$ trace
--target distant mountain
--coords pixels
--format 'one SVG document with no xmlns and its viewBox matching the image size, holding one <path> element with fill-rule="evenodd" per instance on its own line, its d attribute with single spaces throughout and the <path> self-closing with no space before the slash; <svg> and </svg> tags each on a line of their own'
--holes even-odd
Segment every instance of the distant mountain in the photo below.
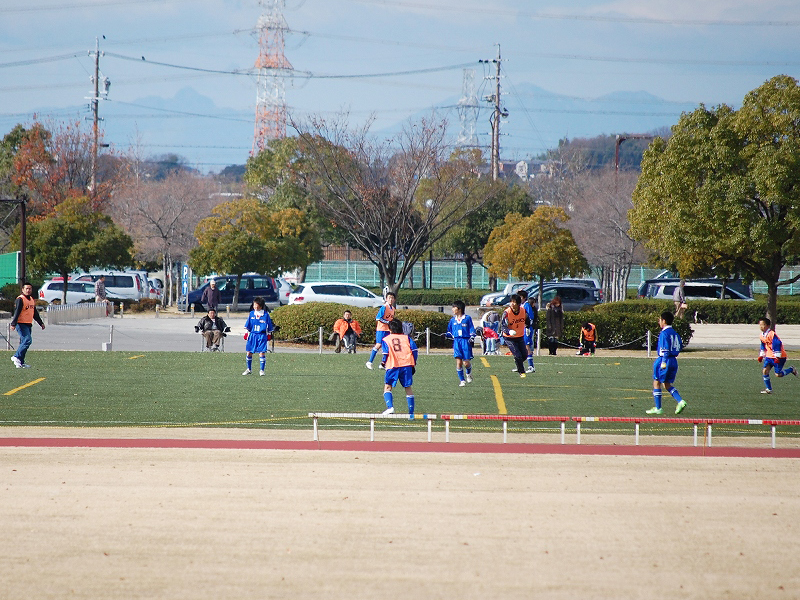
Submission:
<svg viewBox="0 0 800 600">
<path fill-rule="evenodd" d="M 203 172 L 219 172 L 227 166 L 243 164 L 249 156 L 252 145 L 254 122 L 253 111 L 220 107 L 188 86 L 170 98 L 155 96 L 143 97 L 128 103 L 111 100 L 100 105 L 106 141 L 121 149 L 135 144 L 138 133 L 144 156 L 177 154 L 186 158 L 189 165 Z M 675 124 L 682 112 L 694 110 L 695 104 L 670 102 L 641 91 L 621 91 L 594 98 L 575 98 L 554 93 L 528 83 L 503 88 L 502 103 L 510 115 L 501 124 L 501 155 L 505 160 L 534 158 L 557 146 L 561 139 L 590 138 L 602 134 L 645 133 Z M 460 126 L 457 110 L 458 96 L 452 96 L 437 103 L 437 113 L 448 118 L 451 134 L 457 138 Z M 475 125 L 479 143 L 488 148 L 490 137 L 489 115 L 492 109 L 488 103 L 479 100 L 481 108 Z M 396 134 L 406 120 L 381 126 L 376 132 L 386 135 Z M 420 117 L 432 114 L 429 109 L 414 116 Z M 86 111 L 75 107 L 76 114 Z M 53 113 L 64 114 L 64 108 Z M 43 109 L 40 114 L 51 112 Z"/>
</svg>

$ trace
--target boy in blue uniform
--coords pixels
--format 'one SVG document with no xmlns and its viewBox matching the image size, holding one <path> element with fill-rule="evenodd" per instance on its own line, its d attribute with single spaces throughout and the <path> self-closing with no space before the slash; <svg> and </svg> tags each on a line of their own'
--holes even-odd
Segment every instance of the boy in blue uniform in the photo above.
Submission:
<svg viewBox="0 0 800 600">
<path fill-rule="evenodd" d="M 522 307 L 525 311 L 530 321 L 530 326 L 525 328 L 524 339 L 525 346 L 527 347 L 527 359 L 528 365 L 526 369 L 526 373 L 535 373 L 535 369 L 533 356 L 533 352 L 535 344 L 535 336 L 538 324 L 538 310 L 534 302 L 531 302 L 527 291 L 523 289 L 516 292 L 520 296 L 522 303 Z"/>
<path fill-rule="evenodd" d="M 382 338 L 390 334 L 389 324 L 394 318 L 396 302 L 396 297 L 394 293 L 385 290 L 384 296 L 386 301 L 376 315 L 376 343 L 371 352 L 369 360 L 366 363 L 366 368 L 372 370 L 373 366 L 373 362 L 378 352 L 381 348 Z M 383 361 L 380 368 L 385 368 Z"/>
<path fill-rule="evenodd" d="M 384 391 L 384 399 L 387 409 L 381 414 L 388 415 L 394 413 L 392 389 L 398 381 L 405 389 L 410 419 L 414 419 L 414 411 L 415 399 L 412 386 L 418 354 L 417 346 L 410 336 L 403 334 L 402 322 L 396 319 L 389 322 L 389 333 L 383 337 L 381 343 L 384 363 L 386 369 Z"/>
<path fill-rule="evenodd" d="M 763 362 L 762 373 L 765 389 L 760 392 L 763 394 L 772 394 L 772 388 L 769 373 L 773 367 L 777 377 L 782 377 L 789 374 L 798 375 L 797 369 L 793 367 L 783 368 L 787 359 L 787 354 L 782 342 L 775 332 L 771 328 L 771 321 L 765 317 L 759 320 L 760 336 L 760 353 L 757 361 Z"/>
<path fill-rule="evenodd" d="M 246 369 L 241 375 L 251 375 L 252 361 L 253 352 L 259 352 L 260 369 L 259 375 L 264 377 L 265 371 L 265 357 L 267 350 L 269 334 L 275 329 L 269 314 L 265 308 L 265 300 L 261 297 L 256 297 L 253 301 L 253 309 L 250 313 L 244 327 L 246 331 L 244 338 L 246 341 Z"/>
<path fill-rule="evenodd" d="M 473 344 L 476 333 L 472 318 L 465 314 L 465 302 L 456 299 L 452 306 L 453 316 L 449 323 L 446 337 L 453 340 L 453 353 L 456 362 L 456 366 L 461 388 L 472 381 L 471 370 L 471 361 L 473 357 Z"/>
<path fill-rule="evenodd" d="M 659 318 L 659 324 L 661 331 L 658 341 L 657 352 L 658 356 L 653 365 L 653 387 L 654 407 L 646 411 L 647 414 L 662 415 L 663 411 L 661 403 L 662 397 L 662 388 L 671 394 L 677 403 L 675 414 L 679 414 L 686 408 L 687 404 L 682 398 L 676 388 L 672 384 L 675 380 L 678 368 L 677 357 L 682 349 L 682 341 L 679 335 L 672 327 L 674 316 L 670 311 L 664 311 Z"/>
</svg>

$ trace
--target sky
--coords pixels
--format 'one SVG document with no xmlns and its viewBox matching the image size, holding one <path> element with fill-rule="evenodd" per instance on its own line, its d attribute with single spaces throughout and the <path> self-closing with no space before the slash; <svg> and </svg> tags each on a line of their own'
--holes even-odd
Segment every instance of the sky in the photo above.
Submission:
<svg viewBox="0 0 800 600">
<path fill-rule="evenodd" d="M 285 0 L 285 55 L 295 72 L 284 80 L 289 117 L 300 121 L 314 115 L 331 118 L 346 110 L 354 127 L 374 117 L 373 132 L 390 132 L 420 115 L 444 115 L 458 134 L 457 100 L 461 97 L 465 69 L 474 69 L 478 99 L 490 94 L 495 64 L 478 62 L 501 56 L 502 100 L 510 115 L 501 125 L 503 158 L 531 158 L 556 145 L 559 139 L 635 130 L 646 122 L 636 117 L 647 114 L 646 126 L 674 124 L 681 112 L 702 104 L 740 106 L 744 95 L 779 73 L 800 78 L 800 2 L 793 0 L 586 0 L 573 2 L 506 0 Z M 254 66 L 259 51 L 257 24 L 266 7 L 255 0 L 1 0 L 0 5 L 0 137 L 20 123 L 87 119 L 95 41 L 99 37 L 101 74 L 112 82 L 107 99 L 99 104 L 106 140 L 119 153 L 135 148 L 145 156 L 176 153 L 203 172 L 218 171 L 227 165 L 244 163 L 252 150 L 257 81 Z M 477 128 L 480 143 L 488 144 L 489 104 L 481 100 Z"/>
</svg>

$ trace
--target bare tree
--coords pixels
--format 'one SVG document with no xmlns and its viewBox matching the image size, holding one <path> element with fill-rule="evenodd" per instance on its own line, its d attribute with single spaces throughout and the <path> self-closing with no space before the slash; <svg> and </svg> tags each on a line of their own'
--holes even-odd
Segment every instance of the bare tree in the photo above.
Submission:
<svg viewBox="0 0 800 600">
<path fill-rule="evenodd" d="M 628 212 L 633 206 L 631 198 L 639 173 L 632 171 L 615 172 L 612 168 L 597 172 L 587 171 L 572 180 L 568 197 L 571 220 L 569 224 L 578 245 L 590 264 L 599 270 L 605 297 L 609 301 L 625 300 L 628 280 L 633 262 L 642 259 L 643 251 L 639 243 L 632 239 L 629 234 Z"/>
<path fill-rule="evenodd" d="M 135 240 L 135 253 L 138 258 L 146 260 L 159 260 L 162 264 L 166 278 L 165 305 L 171 305 L 176 301 L 178 292 L 174 270 L 175 262 L 188 260 L 189 252 L 197 243 L 193 233 L 200 220 L 209 215 L 211 209 L 221 200 L 213 195 L 213 183 L 208 178 L 184 172 L 177 172 L 157 181 L 148 180 L 138 168 L 138 160 L 129 162 L 128 176 L 114 197 L 110 212 L 126 229 Z"/>
<path fill-rule="evenodd" d="M 291 123 L 298 133 L 299 148 L 304 157 L 304 187 L 314 200 L 319 211 L 346 234 L 351 245 L 363 251 L 378 268 L 383 280 L 396 291 L 419 259 L 454 225 L 485 204 L 495 193 L 496 187 L 485 185 L 478 176 L 479 153 L 464 152 L 450 156 L 445 122 L 428 120 L 412 123 L 393 139 L 379 140 L 369 135 L 369 123 L 359 130 L 349 129 L 346 117 L 329 121 L 313 116 L 306 124 Z"/>
</svg>

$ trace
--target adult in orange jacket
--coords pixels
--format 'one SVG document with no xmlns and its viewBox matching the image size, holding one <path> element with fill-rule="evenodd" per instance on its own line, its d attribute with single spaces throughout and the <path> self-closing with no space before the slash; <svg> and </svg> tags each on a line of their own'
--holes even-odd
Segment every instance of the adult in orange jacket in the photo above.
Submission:
<svg viewBox="0 0 800 600">
<path fill-rule="evenodd" d="M 358 321 L 352 319 L 351 311 L 345 310 L 342 317 L 335 322 L 332 335 L 335 339 L 335 352 L 340 354 L 342 343 L 349 353 L 356 353 L 356 344 L 358 339 L 362 334 L 362 330 Z"/>
</svg>

